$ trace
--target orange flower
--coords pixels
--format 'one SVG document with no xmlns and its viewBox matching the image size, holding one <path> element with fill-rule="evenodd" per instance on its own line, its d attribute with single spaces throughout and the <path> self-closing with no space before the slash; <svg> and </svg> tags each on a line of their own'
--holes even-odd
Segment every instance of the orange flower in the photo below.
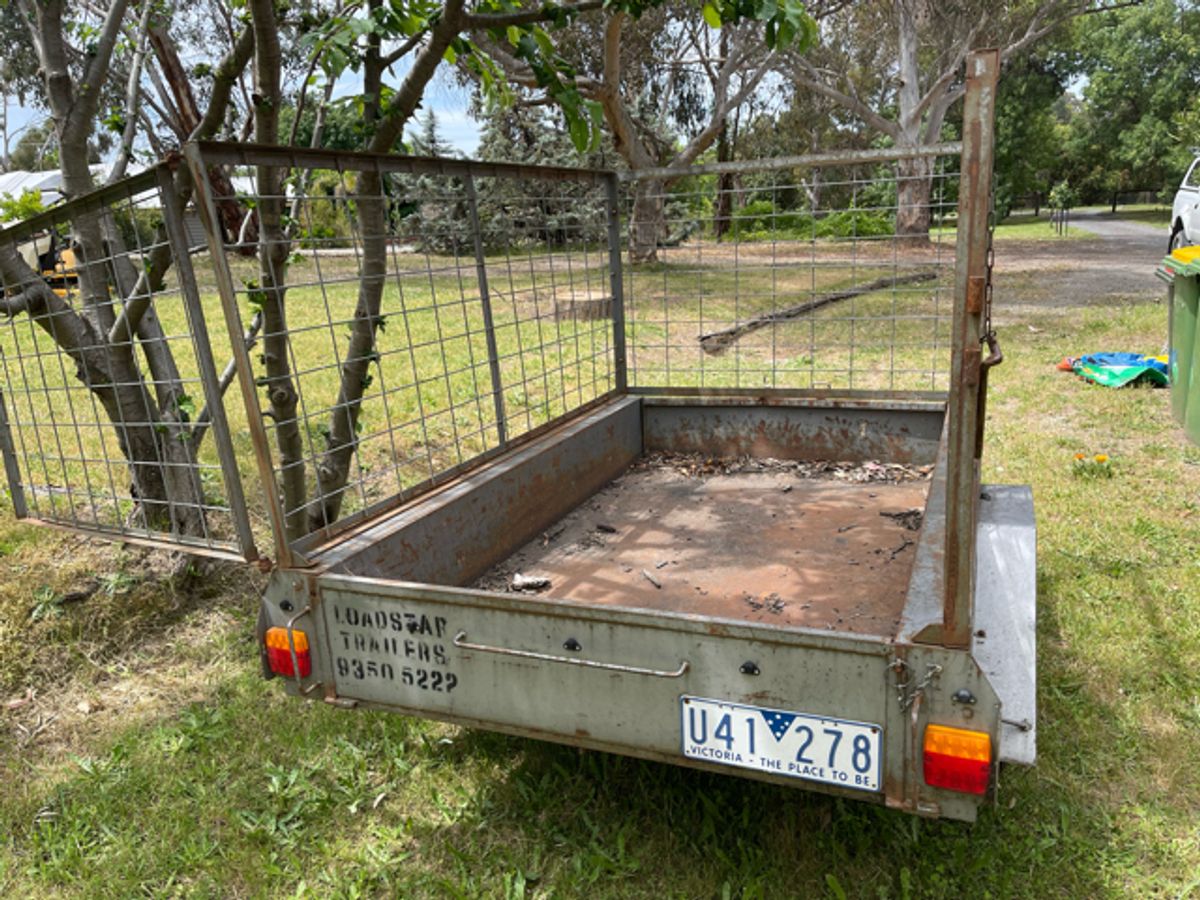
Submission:
<svg viewBox="0 0 1200 900">
<path fill-rule="evenodd" d="M 1085 453 L 1080 452 L 1075 454 L 1074 459 L 1078 461 L 1083 461 L 1086 457 Z"/>
</svg>

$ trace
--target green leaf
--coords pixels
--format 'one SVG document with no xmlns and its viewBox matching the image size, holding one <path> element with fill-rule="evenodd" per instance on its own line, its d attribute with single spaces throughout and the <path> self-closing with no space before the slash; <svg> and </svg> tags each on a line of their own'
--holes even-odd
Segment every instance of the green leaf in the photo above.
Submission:
<svg viewBox="0 0 1200 900">
<path fill-rule="evenodd" d="M 196 409 L 194 400 L 188 394 L 182 394 L 176 400 L 176 407 L 183 417 L 183 421 L 188 421 L 195 413 Z"/>
<path fill-rule="evenodd" d="M 722 18 L 719 10 L 712 3 L 706 3 L 702 9 L 702 14 L 705 21 L 709 26 L 715 29 L 719 29 L 722 24 Z"/>
<path fill-rule="evenodd" d="M 564 110 L 567 115 L 568 130 L 572 143 L 579 152 L 586 152 L 591 142 L 592 131 L 589 120 L 580 115 L 577 109 L 571 112 Z"/>
<path fill-rule="evenodd" d="M 556 55 L 554 46 L 549 37 L 542 28 L 534 28 L 532 32 L 533 37 L 538 47 L 547 60 L 553 60 Z"/>
</svg>

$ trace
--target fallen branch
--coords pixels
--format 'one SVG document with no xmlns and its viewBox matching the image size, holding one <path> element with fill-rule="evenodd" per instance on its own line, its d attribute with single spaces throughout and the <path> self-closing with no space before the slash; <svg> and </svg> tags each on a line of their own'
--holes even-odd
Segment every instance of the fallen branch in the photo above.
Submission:
<svg viewBox="0 0 1200 900">
<path fill-rule="evenodd" d="M 699 339 L 702 351 L 714 355 L 722 353 L 744 336 L 772 324 L 796 318 L 835 302 L 852 298 L 887 288 L 926 282 L 937 279 L 937 272 L 926 271 L 903 276 L 889 276 L 839 291 L 819 295 L 806 302 L 777 311 L 755 317 L 721 330 L 703 335 Z"/>
</svg>

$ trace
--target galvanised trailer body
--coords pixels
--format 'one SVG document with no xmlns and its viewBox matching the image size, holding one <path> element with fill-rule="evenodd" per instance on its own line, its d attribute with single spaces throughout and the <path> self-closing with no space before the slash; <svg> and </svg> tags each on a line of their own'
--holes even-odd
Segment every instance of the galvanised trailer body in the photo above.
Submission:
<svg viewBox="0 0 1200 900">
<path fill-rule="evenodd" d="M 963 143 L 649 171 L 622 180 L 610 172 L 215 144 L 185 149 L 208 255 L 202 254 L 166 167 L 73 210 L 108 231 L 103 253 L 80 241 L 82 261 L 117 271 L 112 209 L 156 191 L 163 218 L 162 239 L 138 252 L 170 256 L 174 280 L 126 293 L 109 333 L 146 306 L 190 352 L 174 387 L 206 401 L 200 417 L 146 416 L 155 433 L 180 433 L 191 454 L 160 459 L 161 469 L 193 479 L 195 503 L 169 503 L 170 518 L 148 516 L 144 498 L 115 488 L 127 445 L 104 436 L 102 417 L 80 424 L 78 387 L 45 374 L 59 312 L 30 311 L 43 336 L 7 336 L 8 415 L 0 440 L 17 514 L 124 540 L 255 560 L 273 570 L 258 622 L 265 675 L 282 674 L 288 692 L 347 708 L 376 708 L 823 791 L 924 815 L 970 820 L 998 788 L 999 762 L 1035 762 L 1035 533 L 1029 488 L 979 483 L 987 369 L 1001 360 L 990 322 L 990 180 L 997 54 L 983 51 L 968 58 Z M 230 225 L 240 197 L 216 174 L 254 167 L 258 242 Z M 0 235 L 0 250 L 64 222 L 69 210 Z M 272 525 L 274 560 L 259 558 L 257 520 Z M 266 487 L 259 508 L 241 496 L 252 471 Z M 936 239 L 905 238 L 902 223 L 915 215 Z M 187 317 L 163 316 L 163 298 L 179 298 Z M 151 366 L 149 395 L 175 384 Z M 225 408 L 226 389 L 236 382 L 245 409 Z M 956 227 L 954 254 L 941 251 L 946 225 Z M 259 255 L 252 267 L 234 251 L 248 243 Z M 227 327 L 218 338 L 203 323 L 217 315 Z M 88 461 L 103 459 L 108 477 L 97 481 Z"/>
</svg>

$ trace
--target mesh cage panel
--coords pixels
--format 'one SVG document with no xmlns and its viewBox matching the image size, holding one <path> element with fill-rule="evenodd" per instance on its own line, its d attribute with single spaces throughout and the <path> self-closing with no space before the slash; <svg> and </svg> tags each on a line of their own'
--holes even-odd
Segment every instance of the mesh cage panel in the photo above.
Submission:
<svg viewBox="0 0 1200 900">
<path fill-rule="evenodd" d="M 684 176 L 665 186 L 661 176 L 626 181 L 623 205 L 631 262 L 625 273 L 630 385 L 642 389 L 779 389 L 945 392 L 949 384 L 957 193 L 957 157 L 799 167 L 769 160 L 725 166 L 724 173 Z"/>
<path fill-rule="evenodd" d="M 329 530 L 430 487 L 610 394 L 617 387 L 614 360 L 613 254 L 608 243 L 613 176 L 607 173 L 351 153 L 201 144 L 189 150 L 196 172 L 231 166 L 233 191 L 203 177 L 214 222 L 221 204 L 235 202 L 260 210 L 264 224 L 256 258 L 237 253 L 237 236 L 225 232 L 217 263 L 227 278 L 227 310 L 238 331 L 257 331 L 257 345 L 246 361 L 253 405 L 265 422 L 262 452 L 280 501 L 281 526 L 289 541 Z"/>
<path fill-rule="evenodd" d="M 168 170 L 162 167 L 136 175 L 0 232 L 0 300 L 8 317 L 0 327 L 0 367 L 5 382 L 3 452 L 15 514 L 112 538 L 215 555 L 254 558 L 255 552 L 203 312 L 218 310 L 215 296 L 200 297 L 187 250 L 187 226 Z"/>
</svg>

